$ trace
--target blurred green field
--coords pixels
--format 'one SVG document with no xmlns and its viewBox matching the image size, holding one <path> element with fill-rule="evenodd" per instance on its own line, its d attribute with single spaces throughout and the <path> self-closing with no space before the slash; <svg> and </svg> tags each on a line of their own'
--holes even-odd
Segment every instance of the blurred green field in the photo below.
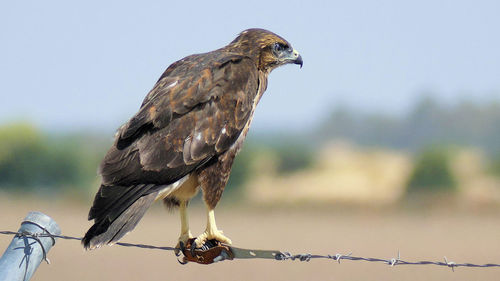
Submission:
<svg viewBox="0 0 500 281">
<path fill-rule="evenodd" d="M 498 209 L 478 210 L 473 211 L 441 208 L 419 212 L 415 210 L 356 208 L 331 205 L 315 206 L 300 205 L 293 207 L 274 208 L 260 205 L 233 205 L 229 199 L 223 200 L 216 212 L 218 224 L 233 241 L 235 246 L 259 249 L 276 249 L 299 253 L 335 254 L 352 252 L 355 256 L 393 258 L 400 250 L 402 259 L 412 261 L 424 259 L 442 261 L 444 256 L 453 261 L 479 263 L 500 262 L 500 213 Z M 59 240 L 49 254 L 51 265 L 42 264 L 32 280 L 198 280 L 314 280 L 498 280 L 499 268 L 457 268 L 454 273 L 448 268 L 429 266 L 402 266 L 392 267 L 377 263 L 344 261 L 340 264 L 334 261 L 316 260 L 309 262 L 261 260 L 247 260 L 227 261 L 207 266 L 195 264 L 180 265 L 171 252 L 114 246 L 86 252 L 77 241 Z M 86 218 L 89 204 L 64 200 L 42 200 L 31 197 L 17 198 L 2 195 L 0 202 L 0 224 L 2 229 L 17 230 L 22 219 L 29 211 L 36 210 L 41 211 L 53 217 L 66 235 L 81 236 L 90 225 Z M 170 246 L 175 244 L 179 230 L 177 214 L 168 213 L 159 203 L 146 214 L 137 229 L 125 237 L 125 242 Z M 199 233 L 204 229 L 205 217 L 204 208 L 196 205 L 190 209 L 191 226 L 194 234 Z M 0 249 L 5 249 L 12 237 L 1 235 L 0 240 Z"/>
</svg>

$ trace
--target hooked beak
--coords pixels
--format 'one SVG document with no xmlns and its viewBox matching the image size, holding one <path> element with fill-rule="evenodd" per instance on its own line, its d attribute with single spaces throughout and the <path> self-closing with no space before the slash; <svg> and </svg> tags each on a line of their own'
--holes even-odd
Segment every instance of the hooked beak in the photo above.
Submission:
<svg viewBox="0 0 500 281">
<path fill-rule="evenodd" d="M 281 64 L 286 64 L 291 63 L 300 65 L 300 66 L 302 69 L 303 61 L 301 56 L 294 48 L 293 51 L 284 52 L 281 59 Z"/>
<path fill-rule="evenodd" d="M 301 69 L 303 65 L 303 61 L 301 56 L 294 48 L 293 53 L 293 55 L 295 59 L 293 61 L 294 65 L 295 64 L 301 65 L 300 66 Z"/>
</svg>

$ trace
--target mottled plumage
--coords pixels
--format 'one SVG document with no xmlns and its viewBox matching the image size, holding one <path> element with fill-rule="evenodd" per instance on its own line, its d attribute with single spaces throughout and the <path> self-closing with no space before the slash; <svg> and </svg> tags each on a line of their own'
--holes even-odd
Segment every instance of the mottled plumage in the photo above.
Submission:
<svg viewBox="0 0 500 281">
<path fill-rule="evenodd" d="M 150 205 L 157 199 L 163 199 L 167 205 L 180 205 L 182 226 L 180 241 L 191 235 L 187 226 L 187 217 L 184 212 L 189 199 L 196 194 L 199 186 L 203 191 L 203 198 L 212 214 L 228 180 L 232 163 L 247 133 L 255 108 L 267 85 L 267 76 L 275 67 L 288 63 L 302 64 L 302 59 L 286 40 L 268 31 L 260 29 L 251 29 L 243 32 L 227 46 L 208 53 L 192 55 L 170 65 L 144 100 L 138 113 L 118 130 L 115 142 L 106 155 L 99 168 L 102 183 L 89 214 L 89 220 L 94 219 L 94 224 L 85 235 L 83 243 L 86 248 L 93 248 L 116 241 L 133 229 Z M 210 222 L 210 214 L 207 226 L 208 238 L 228 239 L 216 233 L 215 220 Z"/>
</svg>

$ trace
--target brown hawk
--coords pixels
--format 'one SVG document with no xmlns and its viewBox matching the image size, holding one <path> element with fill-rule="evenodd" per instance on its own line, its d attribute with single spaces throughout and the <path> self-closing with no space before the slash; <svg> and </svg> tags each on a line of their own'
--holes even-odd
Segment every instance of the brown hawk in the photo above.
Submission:
<svg viewBox="0 0 500 281">
<path fill-rule="evenodd" d="M 207 223 L 205 232 L 196 238 L 195 243 L 199 248 L 207 240 L 213 239 L 230 244 L 231 240 L 224 236 L 215 223 L 214 210 L 222 194 L 229 177 L 234 158 L 240 149 L 248 131 L 256 106 L 265 90 L 269 73 L 278 66 L 291 63 L 303 65 L 302 57 L 285 39 L 269 31 L 261 29 L 248 29 L 239 34 L 229 45 L 211 52 L 189 56 L 178 61 L 169 66 L 145 98 L 139 111 L 125 124 L 118 129 L 114 144 L 107 153 L 99 168 L 102 181 L 87 218 L 95 223 L 87 232 L 81 242 L 87 250 L 116 242 L 135 227 L 146 211 L 155 200 L 162 199 L 168 207 L 180 207 L 181 231 L 179 241 L 185 244 L 191 236 L 186 209 L 189 201 L 201 187 L 203 194 L 203 199 L 207 207 Z"/>
</svg>

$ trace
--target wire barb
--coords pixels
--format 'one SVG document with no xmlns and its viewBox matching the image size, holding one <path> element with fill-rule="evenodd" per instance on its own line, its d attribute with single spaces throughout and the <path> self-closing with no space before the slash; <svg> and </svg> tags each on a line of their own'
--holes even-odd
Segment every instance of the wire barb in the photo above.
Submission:
<svg viewBox="0 0 500 281">
<path fill-rule="evenodd" d="M 336 261 L 340 264 L 341 260 L 361 261 L 372 262 L 381 262 L 389 265 L 393 267 L 399 265 L 432 265 L 448 267 L 454 271 L 455 268 L 460 267 L 466 267 L 483 268 L 496 267 L 500 268 L 500 264 L 494 263 L 483 264 L 463 263 L 457 263 L 449 260 L 444 256 L 444 262 L 440 261 L 428 261 L 424 260 L 420 261 L 406 261 L 401 259 L 399 249 L 397 258 L 386 259 L 367 257 L 352 256 L 352 252 L 346 255 L 339 253 L 332 255 L 317 255 L 308 253 L 304 254 L 299 254 L 293 255 L 289 252 L 282 252 L 275 255 L 275 260 L 296 260 L 309 262 L 313 259 L 328 259 Z M 0 231 L 0 234 L 20 236 L 33 239 L 42 245 L 40 239 L 42 237 L 51 237 L 54 244 L 55 242 L 55 238 L 70 240 L 82 240 L 82 238 L 62 235 L 55 235 L 50 233 L 44 229 L 44 233 L 34 233 L 6 231 Z M 121 242 L 115 244 L 117 245 L 127 247 L 134 247 L 146 249 L 150 249 L 170 251 L 179 251 L 180 249 L 173 247 L 165 247 L 142 244 L 136 244 Z M 46 256 L 45 250 L 42 246 L 43 256 L 47 263 L 50 263 Z M 216 261 L 221 261 L 226 259 L 223 255 Z"/>
<path fill-rule="evenodd" d="M 393 267 L 398 264 L 398 263 L 401 259 L 400 258 L 400 252 L 398 249 L 398 254 L 397 258 L 391 258 L 389 263 L 388 264 L 392 267 Z"/>
<path fill-rule="evenodd" d="M 445 255 L 444 258 L 445 262 L 448 267 L 452 267 L 451 268 L 454 273 L 454 267 L 458 265 L 454 262 L 452 261 L 447 262 L 449 261 L 447 259 Z"/>
</svg>

